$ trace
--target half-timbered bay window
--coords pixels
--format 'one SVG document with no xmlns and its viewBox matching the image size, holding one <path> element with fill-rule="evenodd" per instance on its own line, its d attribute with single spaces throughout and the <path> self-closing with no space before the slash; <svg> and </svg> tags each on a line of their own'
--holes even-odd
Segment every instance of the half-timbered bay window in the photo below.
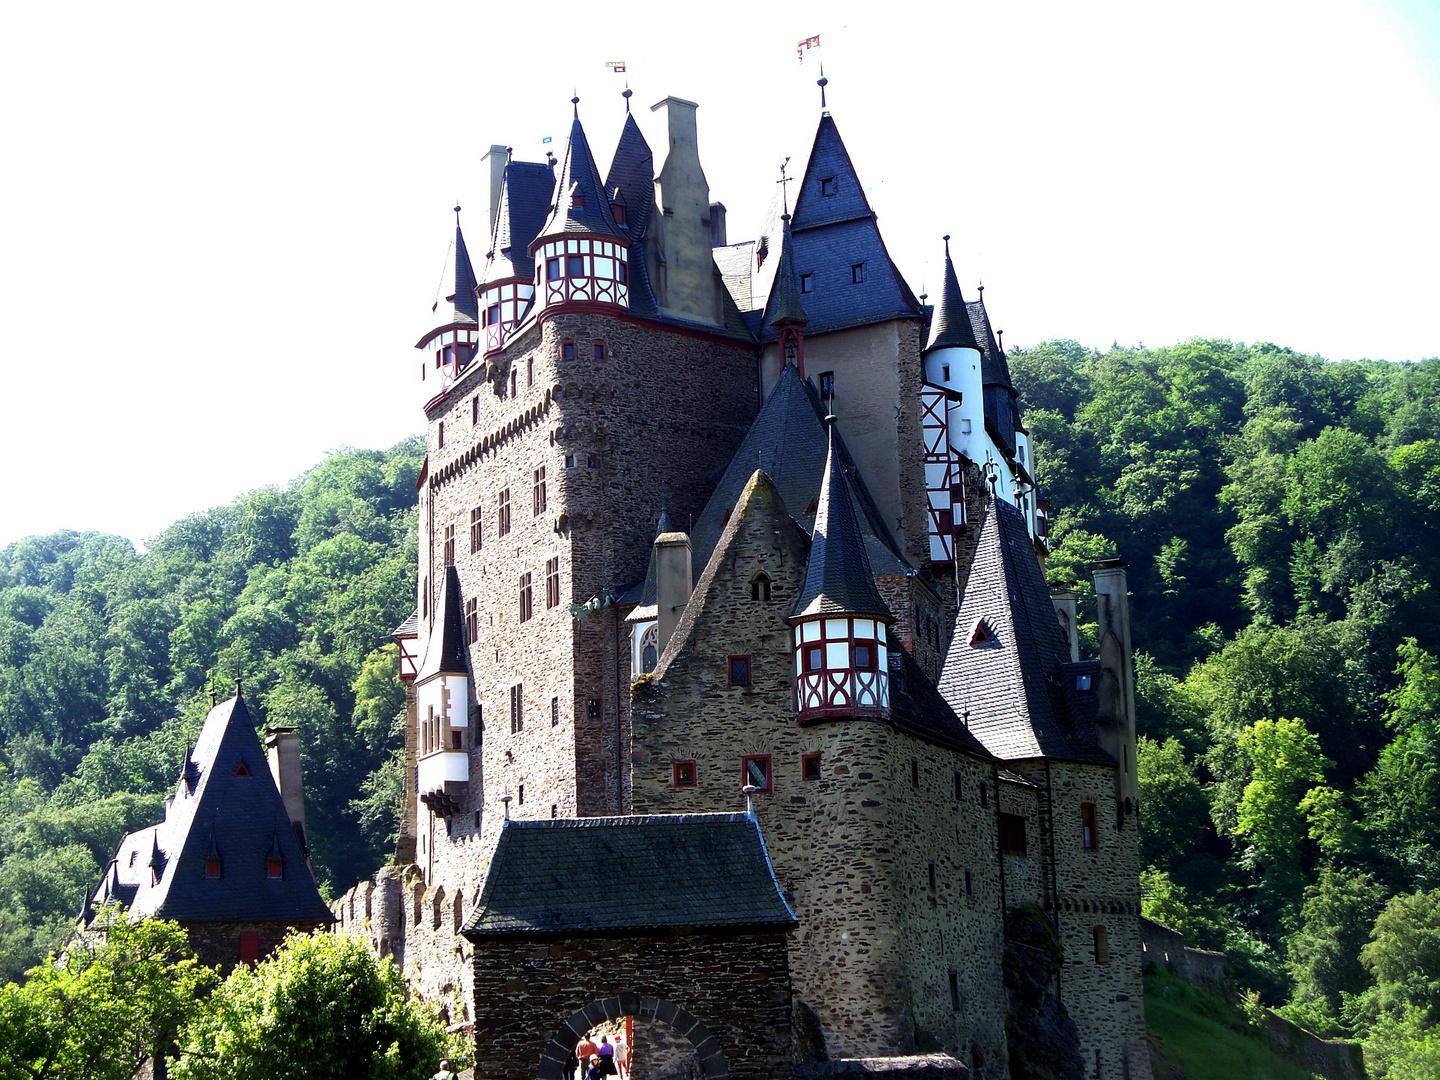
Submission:
<svg viewBox="0 0 1440 1080">
<path fill-rule="evenodd" d="M 591 301 L 615 303 L 628 307 L 628 247 L 601 239 L 577 238 L 552 241 L 543 245 L 542 254 L 544 262 L 544 300 L 547 305 L 569 301 Z"/>
<path fill-rule="evenodd" d="M 889 710 L 888 657 L 884 624 L 870 618 L 839 617 L 808 620 L 795 626 L 796 671 L 799 712 L 802 720 L 828 715 L 875 715 Z"/>
</svg>

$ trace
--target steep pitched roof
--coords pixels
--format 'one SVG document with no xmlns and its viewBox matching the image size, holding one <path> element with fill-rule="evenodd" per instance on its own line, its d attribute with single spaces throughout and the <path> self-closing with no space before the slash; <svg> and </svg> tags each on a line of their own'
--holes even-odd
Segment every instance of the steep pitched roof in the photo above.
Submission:
<svg viewBox="0 0 1440 1080">
<path fill-rule="evenodd" d="M 972 329 L 982 355 L 982 383 L 987 386 L 1002 386 L 1013 391 L 1013 386 L 1006 359 L 998 343 L 986 310 L 982 293 L 974 302 L 965 302 L 965 307 L 969 314 Z"/>
<path fill-rule="evenodd" d="M 861 184 L 832 117 L 827 112 L 821 119 L 799 190 L 795 197 L 791 226 L 794 267 L 799 275 L 811 275 L 814 290 L 805 294 L 804 304 L 811 334 L 904 317 L 920 317 L 921 306 L 890 257 Z M 785 198 L 778 194 L 762 234 L 773 249 L 784 232 L 780 213 Z M 756 294 L 768 297 L 778 275 L 778 262 L 768 258 L 757 273 Z M 862 266 L 863 282 L 852 281 L 854 266 Z M 766 326 L 764 340 L 774 340 L 774 331 Z"/>
<path fill-rule="evenodd" d="M 788 216 L 784 222 L 780 256 L 776 271 L 774 284 L 767 302 L 765 324 L 770 327 L 784 321 L 806 324 L 809 320 L 801 299 L 801 283 L 795 270 L 793 254 L 793 243 L 790 223 Z"/>
<path fill-rule="evenodd" d="M 984 416 L 987 429 L 1000 447 L 1010 455 L 1015 452 L 1015 432 L 1021 425 L 1018 396 L 1012 384 L 1007 362 L 991 326 L 981 292 L 980 298 L 966 305 L 980 350 Z"/>
<path fill-rule="evenodd" d="M 125 900 L 136 915 L 182 921 L 228 921 L 304 923 L 335 921 L 316 886 L 272 775 L 245 702 L 239 695 L 211 708 L 189 761 L 194 764 L 198 778 L 193 789 L 182 779 L 161 823 L 125 836 L 95 901 Z M 267 864 L 277 851 L 282 862 L 282 877 L 270 879 Z M 206 877 L 206 860 L 219 857 L 221 868 L 220 878 Z M 160 879 L 152 882 L 152 867 Z"/>
<path fill-rule="evenodd" d="M 566 233 L 589 233 L 628 241 L 629 237 L 615 222 L 612 207 L 580 121 L 577 108 L 563 162 L 557 174 L 548 215 L 537 236 L 548 237 Z"/>
<path fill-rule="evenodd" d="M 1023 516 L 1009 503 L 992 499 L 985 516 L 938 690 L 958 715 L 968 716 L 968 728 L 996 757 L 1005 760 L 1041 757 L 1113 765 L 1113 760 L 1094 742 L 1093 733 L 1064 684 L 1070 654 Z M 983 620 L 995 639 L 971 645 L 973 627 Z"/>
<path fill-rule="evenodd" d="M 634 605 L 633 609 L 627 616 L 627 621 L 646 621 L 657 617 L 656 553 L 652 543 L 650 551 L 645 577 L 639 582 L 622 592 L 616 602 L 618 606 Z M 657 537 L 671 530 L 671 524 L 663 507 L 656 531 Z"/>
<path fill-rule="evenodd" d="M 989 751 L 965 726 L 909 652 L 890 634 L 888 652 L 891 681 L 891 721 L 898 729 L 930 742 L 948 746 L 993 761 Z"/>
<path fill-rule="evenodd" d="M 426 650 L 417 675 L 417 683 L 440 673 L 467 675 L 465 626 L 461 603 L 461 586 L 454 564 L 447 566 L 436 611 L 437 617 L 430 630 L 426 643 Z"/>
<path fill-rule="evenodd" d="M 482 283 L 488 284 L 512 278 L 531 279 L 534 273 L 534 261 L 528 249 L 547 217 L 554 180 L 548 164 L 511 161 L 505 167 L 495 221 Z"/>
<path fill-rule="evenodd" d="M 468 938 L 575 933 L 599 934 L 685 927 L 712 929 L 789 928 L 797 922 L 781 894 L 756 819 L 747 814 L 723 813 L 574 819 L 510 820 L 504 824 L 477 904 L 461 933 Z M 623 874 L 624 888 L 577 889 L 576 881 L 604 881 L 606 868 Z"/>
<path fill-rule="evenodd" d="M 817 502 L 817 509 L 805 579 L 792 611 L 792 617 L 814 616 L 829 613 L 873 616 L 890 619 L 890 612 L 879 595 L 839 458 L 833 418 L 826 418 L 830 429 L 826 463 Z"/>
<path fill-rule="evenodd" d="M 823 418 L 826 413 L 813 386 L 801 377 L 793 364 L 786 365 L 690 532 L 696 566 L 707 564 L 728 519 L 756 468 L 764 470 L 779 491 L 793 519 L 807 532 L 811 531 L 828 454 L 828 441 Z M 837 430 L 836 439 L 839 455 L 859 517 L 860 529 L 871 568 L 877 576 L 898 576 L 913 573 L 874 503 Z"/>
<path fill-rule="evenodd" d="M 626 231 L 634 238 L 642 237 L 647 229 L 654 202 L 654 166 L 653 153 L 632 114 L 627 113 L 625 123 L 605 183 L 606 192 L 613 193 L 619 191 L 626 210 Z"/>
<path fill-rule="evenodd" d="M 459 222 L 457 209 L 457 216 L 455 242 L 455 258 L 454 291 L 447 299 L 453 305 L 457 323 L 462 315 L 472 322 L 478 322 L 479 315 L 476 278 Z"/>
<path fill-rule="evenodd" d="M 930 324 L 930 334 L 925 351 L 954 347 L 980 350 L 968 308 L 962 294 L 949 249 L 949 236 L 945 240 L 944 280 L 941 295 Z"/>
</svg>

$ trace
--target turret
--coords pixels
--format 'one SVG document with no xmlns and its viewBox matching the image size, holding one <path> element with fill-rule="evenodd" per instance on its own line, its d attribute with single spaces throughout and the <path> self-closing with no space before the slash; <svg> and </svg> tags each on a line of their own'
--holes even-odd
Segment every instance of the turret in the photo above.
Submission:
<svg viewBox="0 0 1440 1080">
<path fill-rule="evenodd" d="M 453 289 L 445 302 L 451 306 L 450 318 L 423 336 L 415 346 L 422 352 L 421 375 L 424 399 L 428 400 L 446 388 L 471 361 L 477 347 L 479 307 L 476 278 L 459 222 L 460 207 L 456 206 Z"/>
<path fill-rule="evenodd" d="M 557 174 L 547 217 L 528 250 L 535 261 L 535 285 L 543 308 L 578 302 L 629 306 L 629 234 L 618 222 L 578 117 L 578 97 L 571 100 L 576 110 L 564 159 Z"/>
<path fill-rule="evenodd" d="M 510 332 L 527 314 L 535 293 L 535 265 L 530 253 L 530 245 L 547 218 L 549 196 L 554 184 L 549 167 L 542 163 L 516 162 L 507 160 L 496 182 L 490 244 L 480 282 L 479 321 L 484 329 L 486 357 L 491 356 L 503 348 Z"/>
<path fill-rule="evenodd" d="M 414 684 L 416 699 L 419 798 L 435 812 L 447 817 L 460 808 L 469 778 L 469 673 L 466 661 L 466 627 L 462 613 L 460 581 L 453 565 L 447 567 L 435 618 L 428 635 L 424 658 Z"/>
<path fill-rule="evenodd" d="M 801 723 L 839 717 L 890 716 L 887 628 L 893 618 L 877 590 L 838 453 L 834 431 L 835 418 L 830 415 L 827 459 L 817 503 L 816 516 L 805 580 L 790 616 L 796 665 L 798 715 Z"/>
<path fill-rule="evenodd" d="M 774 286 L 768 299 L 766 312 L 768 323 L 776 332 L 782 356 L 782 366 L 792 362 L 803 379 L 805 374 L 804 359 L 804 328 L 810 323 L 801 300 L 801 284 L 794 265 L 793 242 L 790 225 L 791 216 L 787 213 L 782 216 L 783 225 L 782 246 Z"/>
</svg>

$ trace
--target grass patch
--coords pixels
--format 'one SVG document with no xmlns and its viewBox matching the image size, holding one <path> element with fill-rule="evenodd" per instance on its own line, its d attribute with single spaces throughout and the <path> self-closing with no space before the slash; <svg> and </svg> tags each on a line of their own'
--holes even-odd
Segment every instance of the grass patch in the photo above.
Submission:
<svg viewBox="0 0 1440 1080">
<path fill-rule="evenodd" d="M 1173 1075 L 1178 1066 L 1186 1080 L 1316 1080 L 1316 1074 L 1289 1063 L 1276 1052 L 1262 1034 L 1253 1030 L 1223 997 L 1186 983 L 1164 972 L 1145 977 L 1145 1005 L 1148 1027 L 1160 1039 L 1159 1055 L 1163 1063 L 1157 1076 Z"/>
</svg>

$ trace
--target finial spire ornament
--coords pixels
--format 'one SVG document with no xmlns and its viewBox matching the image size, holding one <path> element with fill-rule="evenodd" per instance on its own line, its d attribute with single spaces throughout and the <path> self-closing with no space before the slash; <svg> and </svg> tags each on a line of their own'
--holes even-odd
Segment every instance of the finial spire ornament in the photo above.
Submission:
<svg viewBox="0 0 1440 1080">
<path fill-rule="evenodd" d="M 460 224 L 459 217 L 461 210 L 461 206 L 457 201 L 456 205 L 452 208 L 456 216 L 456 224 L 458 229 Z"/>
<path fill-rule="evenodd" d="M 791 159 L 788 155 L 781 163 L 780 168 L 781 177 L 777 182 L 782 188 L 782 219 L 788 221 L 789 217 L 788 208 L 788 187 L 785 186 L 795 178 L 786 175 L 788 163 Z"/>
<path fill-rule="evenodd" d="M 573 91 L 574 95 L 571 100 L 574 111 L 574 119 L 578 120 L 578 104 L 579 100 L 578 93 L 578 89 Z"/>
<path fill-rule="evenodd" d="M 236 693 L 235 695 L 237 699 L 243 699 L 243 692 L 242 679 L 238 677 L 234 680 L 235 684 Z"/>
<path fill-rule="evenodd" d="M 821 102 L 822 110 L 827 109 L 826 96 L 826 88 L 828 81 L 824 74 L 823 60 L 820 66 L 820 77 L 817 81 L 817 85 L 820 89 L 821 93 Z"/>
<path fill-rule="evenodd" d="M 625 100 L 625 105 L 626 113 L 630 114 L 630 99 L 633 95 L 633 91 L 629 88 L 627 79 L 625 88 L 622 93 L 622 95 Z"/>
</svg>

